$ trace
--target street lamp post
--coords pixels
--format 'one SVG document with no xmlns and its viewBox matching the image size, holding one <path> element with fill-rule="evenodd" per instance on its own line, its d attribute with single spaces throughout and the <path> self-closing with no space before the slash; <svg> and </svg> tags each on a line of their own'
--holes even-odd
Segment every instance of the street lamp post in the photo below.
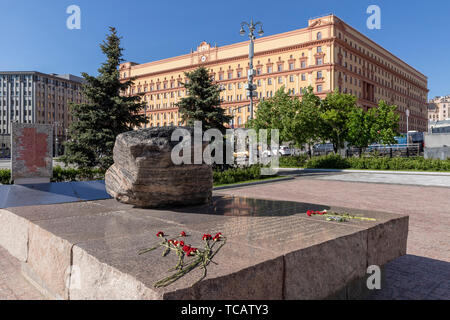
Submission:
<svg viewBox="0 0 450 320">
<path fill-rule="evenodd" d="M 250 64 L 249 62 L 248 81 L 248 85 L 246 85 L 246 89 L 250 98 L 250 120 L 254 119 L 253 118 L 253 98 L 256 92 L 256 87 L 253 82 L 255 75 L 255 71 L 253 67 L 254 47 L 254 42 L 256 38 L 254 32 L 259 24 L 258 36 L 262 36 L 264 34 L 262 22 L 258 22 L 254 23 L 252 18 L 250 23 L 244 22 L 241 23 L 241 28 L 240 33 L 243 37 L 246 33 L 244 27 L 247 26 L 249 30 L 248 36 L 250 40 L 249 51 L 249 56 Z"/>
<path fill-rule="evenodd" d="M 409 145 L 409 122 L 410 110 L 408 109 L 406 109 L 406 113 L 407 127 L 407 135 L 406 133 L 407 139 L 407 148 Z"/>
<path fill-rule="evenodd" d="M 58 137 L 58 130 L 59 122 L 55 121 L 54 123 L 55 131 L 54 129 L 55 133 L 55 151 L 54 153 L 55 157 L 58 157 L 58 146 L 59 142 Z"/>
<path fill-rule="evenodd" d="M 406 109 L 407 126 L 407 132 L 409 132 L 409 122 L 410 110 L 408 109 Z"/>
</svg>

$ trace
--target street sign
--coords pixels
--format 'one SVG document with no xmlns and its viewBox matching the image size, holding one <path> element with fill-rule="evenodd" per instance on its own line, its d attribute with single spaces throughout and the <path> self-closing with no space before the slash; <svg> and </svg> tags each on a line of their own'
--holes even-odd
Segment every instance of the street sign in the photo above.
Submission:
<svg viewBox="0 0 450 320">
<path fill-rule="evenodd" d="M 252 91 L 252 96 L 257 98 L 258 96 L 258 92 L 254 91 Z M 250 97 L 250 91 L 247 91 L 247 97 Z"/>
</svg>

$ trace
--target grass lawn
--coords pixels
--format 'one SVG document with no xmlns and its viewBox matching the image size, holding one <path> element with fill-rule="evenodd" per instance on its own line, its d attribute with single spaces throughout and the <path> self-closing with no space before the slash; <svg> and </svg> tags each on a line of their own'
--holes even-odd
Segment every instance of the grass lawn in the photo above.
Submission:
<svg viewBox="0 0 450 320">
<path fill-rule="evenodd" d="M 282 178 L 286 178 L 288 176 L 269 176 L 264 178 L 251 180 L 236 182 L 228 184 L 214 184 L 214 187 L 221 187 L 226 186 L 243 184 L 257 182 L 265 181 L 270 180 L 278 179 Z"/>
</svg>

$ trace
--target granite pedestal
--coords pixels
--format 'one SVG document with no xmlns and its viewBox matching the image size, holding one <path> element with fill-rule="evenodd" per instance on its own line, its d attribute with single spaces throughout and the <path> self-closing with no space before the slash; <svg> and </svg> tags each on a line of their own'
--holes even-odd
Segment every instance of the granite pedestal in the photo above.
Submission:
<svg viewBox="0 0 450 320">
<path fill-rule="evenodd" d="M 366 293 L 367 267 L 373 265 L 381 266 L 405 254 L 408 230 L 408 216 L 368 211 L 364 212 L 302 203 L 233 197 L 215 194 L 211 205 L 165 210 L 139 209 L 110 200 L 11 208 L 0 211 L 0 244 L 23 263 L 23 271 L 27 278 L 52 299 L 147 299 L 151 300 L 190 299 L 248 300 L 261 299 L 358 299 Z M 227 243 L 215 257 L 204 280 L 192 286 L 202 274 L 202 270 L 195 270 L 168 287 L 155 289 L 153 283 L 168 275 L 167 270 L 175 265 L 177 259 L 174 255 L 163 258 L 159 250 L 139 257 L 138 251 L 159 243 L 155 235 L 161 229 L 170 237 L 175 237 L 183 230 L 189 235 L 185 242 L 201 248 L 201 238 L 204 233 L 222 232 L 228 239 Z M 305 212 L 310 209 L 352 213 L 376 219 L 371 221 L 330 222 L 319 216 L 308 217 Z"/>
</svg>

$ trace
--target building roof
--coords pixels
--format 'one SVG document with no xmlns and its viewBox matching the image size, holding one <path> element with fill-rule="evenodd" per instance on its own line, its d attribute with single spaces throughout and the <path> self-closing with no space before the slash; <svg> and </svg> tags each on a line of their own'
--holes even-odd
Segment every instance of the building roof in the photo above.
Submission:
<svg viewBox="0 0 450 320">
<path fill-rule="evenodd" d="M 49 74 L 43 73 L 36 71 L 0 71 L 0 75 L 38 75 L 42 76 L 49 77 L 57 78 L 65 80 L 79 83 L 83 83 L 84 79 L 80 77 L 70 74 Z"/>
</svg>

